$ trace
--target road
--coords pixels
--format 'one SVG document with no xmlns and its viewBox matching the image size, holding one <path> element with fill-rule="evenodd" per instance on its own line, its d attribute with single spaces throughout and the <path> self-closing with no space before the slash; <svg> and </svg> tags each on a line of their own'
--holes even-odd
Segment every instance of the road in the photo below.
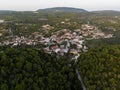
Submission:
<svg viewBox="0 0 120 90">
<path fill-rule="evenodd" d="M 81 82 L 83 90 L 87 90 L 84 83 L 83 82 L 83 81 L 79 72 L 77 68 L 75 70 L 79 80 Z M 81 55 L 79 54 L 76 58 L 75 63 L 77 63 L 78 59 L 78 57 Z"/>
<path fill-rule="evenodd" d="M 76 71 L 78 78 L 80 81 L 82 85 L 83 90 L 87 90 L 85 86 L 81 77 L 77 68 L 76 67 Z"/>
</svg>

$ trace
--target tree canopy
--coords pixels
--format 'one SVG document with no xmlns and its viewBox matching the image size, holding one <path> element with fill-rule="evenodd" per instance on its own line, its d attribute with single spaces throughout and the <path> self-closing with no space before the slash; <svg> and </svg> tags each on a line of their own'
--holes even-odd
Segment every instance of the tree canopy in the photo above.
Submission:
<svg viewBox="0 0 120 90">
<path fill-rule="evenodd" d="M 119 71 L 120 67 L 120 46 L 112 45 L 114 46 L 104 46 L 96 48 L 94 48 L 85 53 L 80 56 L 78 62 L 79 60 L 78 65 L 79 71 L 81 74 L 85 84 L 88 90 L 119 90 L 120 88 L 120 69 Z"/>
<path fill-rule="evenodd" d="M 64 89 L 71 90 L 82 90 L 80 81 L 79 81 L 75 72 L 75 68 L 74 63 L 62 57 L 59 60 L 54 57 L 50 55 L 46 54 L 42 51 L 31 48 L 1 48 L 0 53 L 0 66 L 1 70 L 0 79 L 0 84 L 1 90 L 66 90 Z M 69 65 L 70 63 L 71 65 L 71 66 Z"/>
</svg>

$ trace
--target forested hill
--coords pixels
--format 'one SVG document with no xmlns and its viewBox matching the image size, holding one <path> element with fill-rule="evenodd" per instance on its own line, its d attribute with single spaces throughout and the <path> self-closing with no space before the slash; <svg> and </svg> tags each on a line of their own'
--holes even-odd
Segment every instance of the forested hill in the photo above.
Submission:
<svg viewBox="0 0 120 90">
<path fill-rule="evenodd" d="M 72 65 L 72 62 L 61 57 L 60 61 L 50 55 L 46 54 L 43 52 L 42 51 L 31 48 L 1 48 L 0 51 L 0 67 L 1 71 L 0 76 L 0 90 L 82 90 L 81 87 L 80 81 L 79 81 L 75 72 L 75 67 L 76 66 Z M 71 62 L 71 66 L 69 65 Z"/>
<path fill-rule="evenodd" d="M 17 11 L 7 10 L 0 10 L 0 14 L 11 14 Z"/>
<path fill-rule="evenodd" d="M 86 53 L 83 54 L 79 57 L 78 64 L 79 71 L 88 90 L 120 90 L 120 46 L 112 45 L 114 46 L 106 46 L 102 47 L 94 48 L 90 50 Z"/>
<path fill-rule="evenodd" d="M 86 10 L 77 8 L 67 7 L 56 7 L 52 8 L 49 8 L 36 10 L 38 11 L 51 12 L 89 12 Z"/>
</svg>

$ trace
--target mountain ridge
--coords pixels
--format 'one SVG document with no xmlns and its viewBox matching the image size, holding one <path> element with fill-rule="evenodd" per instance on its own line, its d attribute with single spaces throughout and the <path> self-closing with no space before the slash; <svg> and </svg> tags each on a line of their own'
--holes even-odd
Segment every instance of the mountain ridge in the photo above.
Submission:
<svg viewBox="0 0 120 90">
<path fill-rule="evenodd" d="M 103 13 L 108 12 L 119 12 L 120 14 L 120 11 L 118 10 L 92 10 L 94 11 L 90 10 L 90 11 L 80 8 L 70 7 L 53 7 L 49 8 L 39 9 L 34 11 L 30 10 L 32 11 L 28 10 L 31 12 L 42 11 L 46 11 L 53 10 L 53 11 L 57 9 L 59 10 L 57 11 L 62 10 L 63 10 L 63 11 L 67 9 L 68 10 L 73 10 L 71 11 L 76 10 L 77 10 L 78 13 L 79 11 L 82 12 L 95 12 L 99 13 L 100 12 L 105 12 Z M 0 12 L 29 12 L 27 11 L 23 11 L 9 10 L 0 10 Z"/>
<path fill-rule="evenodd" d="M 51 12 L 89 12 L 87 10 L 79 8 L 67 7 L 55 7 L 51 8 L 39 9 L 36 11 L 40 11 Z"/>
<path fill-rule="evenodd" d="M 84 9 L 80 8 L 68 7 L 53 7 L 51 8 L 40 9 L 33 11 L 20 11 L 6 10 L 0 10 L 0 14 L 14 13 L 17 12 L 15 13 L 20 12 L 26 12 L 24 13 L 31 12 L 40 12 L 53 13 L 57 13 L 61 12 L 66 13 L 84 13 L 89 14 L 87 13 L 92 13 L 96 15 L 100 15 L 105 16 L 103 15 L 112 16 L 118 16 L 116 15 L 120 16 L 120 11 L 114 10 L 102 10 L 92 11 L 88 11 Z"/>
</svg>

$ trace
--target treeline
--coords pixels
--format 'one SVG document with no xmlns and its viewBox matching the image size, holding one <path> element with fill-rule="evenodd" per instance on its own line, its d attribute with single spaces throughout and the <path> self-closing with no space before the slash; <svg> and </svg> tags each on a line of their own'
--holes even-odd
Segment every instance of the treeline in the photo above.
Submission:
<svg viewBox="0 0 120 90">
<path fill-rule="evenodd" d="M 0 79 L 0 90 L 66 90 L 82 90 L 80 82 L 77 77 L 76 73 L 75 72 L 75 67 L 74 63 L 70 61 L 63 57 L 62 56 L 59 60 L 57 59 L 53 56 L 46 54 L 42 51 L 36 49 L 30 48 L 1 48 L 0 51 L 0 66 L 1 70 Z"/>
<path fill-rule="evenodd" d="M 95 48 L 94 48 L 83 54 L 79 57 L 78 64 L 79 71 L 88 90 L 120 90 L 120 45 L 114 45 L 112 46 L 106 46 Z"/>
<path fill-rule="evenodd" d="M 91 48 L 100 46 L 109 45 L 120 45 L 120 36 L 118 37 L 109 38 L 99 39 L 87 40 L 86 42 L 86 46 L 87 45 Z"/>
</svg>

